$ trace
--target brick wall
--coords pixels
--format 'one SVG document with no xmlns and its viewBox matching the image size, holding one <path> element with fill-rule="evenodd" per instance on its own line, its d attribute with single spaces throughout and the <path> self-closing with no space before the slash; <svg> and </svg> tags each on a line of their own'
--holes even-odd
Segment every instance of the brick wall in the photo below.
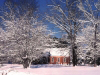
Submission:
<svg viewBox="0 0 100 75">
<path fill-rule="evenodd" d="M 70 57 L 60 56 L 50 56 L 50 64 L 67 64 L 67 66 L 70 62 Z"/>
</svg>

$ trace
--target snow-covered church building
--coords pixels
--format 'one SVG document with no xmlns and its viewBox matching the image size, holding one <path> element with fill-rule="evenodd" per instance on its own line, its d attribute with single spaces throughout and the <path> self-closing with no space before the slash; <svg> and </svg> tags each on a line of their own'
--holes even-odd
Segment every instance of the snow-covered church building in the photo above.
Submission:
<svg viewBox="0 0 100 75">
<path fill-rule="evenodd" d="M 68 48 L 51 48 L 50 53 L 50 64 L 67 64 L 67 66 L 70 62 L 70 58 L 69 53 L 67 49 Z"/>
</svg>

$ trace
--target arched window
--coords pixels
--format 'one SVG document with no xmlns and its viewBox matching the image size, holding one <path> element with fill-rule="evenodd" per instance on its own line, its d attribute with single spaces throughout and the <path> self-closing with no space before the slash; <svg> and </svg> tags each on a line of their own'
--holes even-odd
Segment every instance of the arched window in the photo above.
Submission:
<svg viewBox="0 0 100 75">
<path fill-rule="evenodd" d="M 63 62 L 66 62 L 66 57 L 64 57 L 63 60 Z"/>
</svg>

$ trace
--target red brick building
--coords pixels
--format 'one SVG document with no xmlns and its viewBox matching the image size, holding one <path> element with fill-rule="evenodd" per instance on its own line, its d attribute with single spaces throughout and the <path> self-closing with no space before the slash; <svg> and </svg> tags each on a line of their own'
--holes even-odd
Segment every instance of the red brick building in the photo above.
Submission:
<svg viewBox="0 0 100 75">
<path fill-rule="evenodd" d="M 67 64 L 67 66 L 70 62 L 70 57 L 62 56 L 50 56 L 50 64 Z"/>
<path fill-rule="evenodd" d="M 50 54 L 50 64 L 67 64 L 67 66 L 70 62 L 69 50 L 68 50 L 65 48 L 52 48 L 50 52 L 51 56 Z"/>
</svg>

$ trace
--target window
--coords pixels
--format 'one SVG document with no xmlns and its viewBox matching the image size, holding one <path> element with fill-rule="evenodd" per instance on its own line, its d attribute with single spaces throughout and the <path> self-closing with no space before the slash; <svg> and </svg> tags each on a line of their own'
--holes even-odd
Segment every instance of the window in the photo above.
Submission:
<svg viewBox="0 0 100 75">
<path fill-rule="evenodd" d="M 58 62 L 60 62 L 60 58 L 58 58 Z"/>
<path fill-rule="evenodd" d="M 54 62 L 54 58 L 52 56 L 52 62 Z"/>
<path fill-rule="evenodd" d="M 66 57 L 64 57 L 63 60 L 63 62 L 66 62 Z"/>
</svg>

